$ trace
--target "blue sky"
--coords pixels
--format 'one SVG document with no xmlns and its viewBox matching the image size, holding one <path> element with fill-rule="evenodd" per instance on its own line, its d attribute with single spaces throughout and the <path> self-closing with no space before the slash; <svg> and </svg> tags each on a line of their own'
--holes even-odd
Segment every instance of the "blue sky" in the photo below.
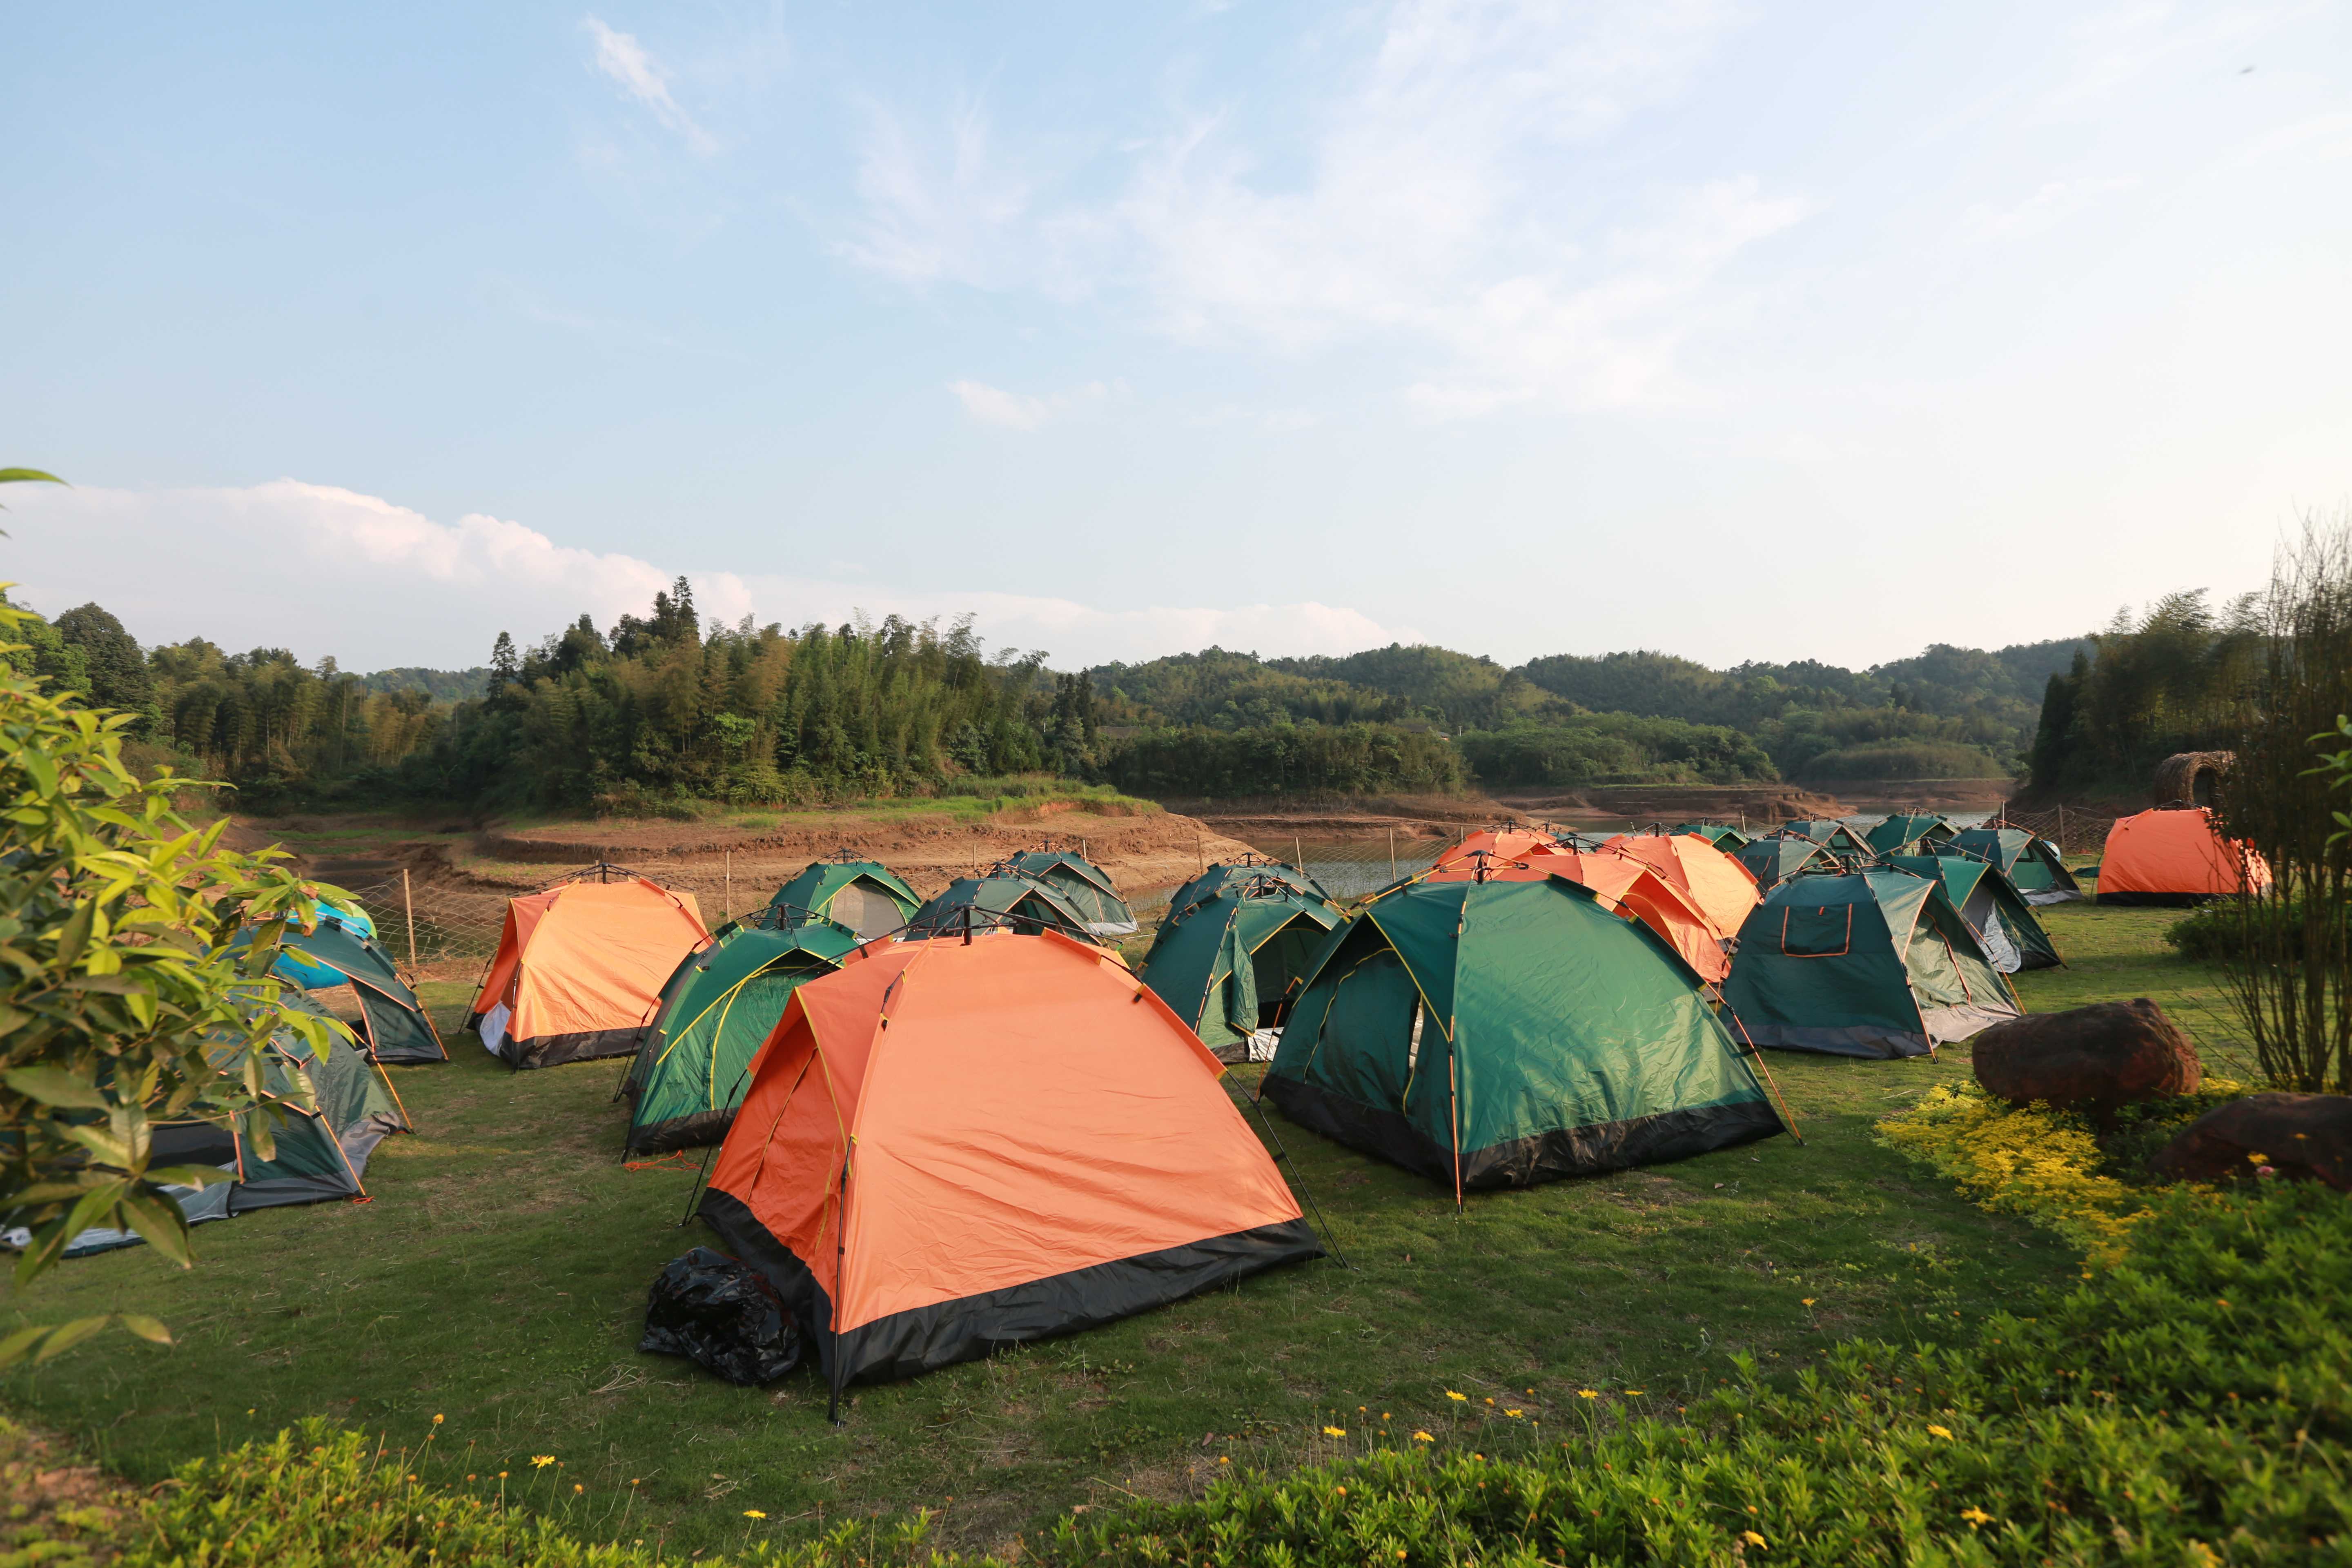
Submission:
<svg viewBox="0 0 2352 1568">
<path fill-rule="evenodd" d="M 2328 4 L 1911 6 L 1542 4 L 658 6 L 16 7 L 0 87 L 0 176 L 12 196 L 0 261 L 0 458 L 63 473 L 71 491 L 12 487 L 0 573 L 47 611 L 97 597 L 144 637 L 278 644 L 353 667 L 478 663 L 499 629 L 534 638 L 585 609 L 605 621 L 682 571 L 729 620 L 977 613 L 982 634 L 1073 663 L 1223 645 L 1292 654 L 1423 638 L 1508 658 L 1646 645 L 1708 659 L 1885 660 L 1937 639 L 1983 646 L 2077 633 L 2172 587 L 2255 585 L 2284 528 L 2352 494 L 2352 7 Z"/>
</svg>

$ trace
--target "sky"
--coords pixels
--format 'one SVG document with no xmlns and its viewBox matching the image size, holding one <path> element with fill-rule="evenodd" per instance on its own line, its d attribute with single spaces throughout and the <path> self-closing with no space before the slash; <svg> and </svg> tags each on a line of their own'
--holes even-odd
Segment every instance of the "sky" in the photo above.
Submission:
<svg viewBox="0 0 2352 1568">
<path fill-rule="evenodd" d="M 0 576 L 47 613 L 95 598 L 144 640 L 283 647 L 351 668 L 478 665 L 501 629 L 529 643 L 586 611 L 604 625 L 684 573 L 707 616 L 759 622 L 971 614 L 992 645 L 1045 649 L 1059 668 L 1223 645 L 1275 657 L 1427 640 L 1505 659 L 1651 647 L 1698 658 L 1882 663 L 1940 640 L 1980 647 L 2075 635 L 2171 589 L 2255 587 L 2284 532 L 2352 498 L 2352 11 L 2341 5 L 1473 3 L 542 5 L 14 6 L 0 86 L 0 463 L 58 472 L 72 487 L 8 486 Z"/>
</svg>

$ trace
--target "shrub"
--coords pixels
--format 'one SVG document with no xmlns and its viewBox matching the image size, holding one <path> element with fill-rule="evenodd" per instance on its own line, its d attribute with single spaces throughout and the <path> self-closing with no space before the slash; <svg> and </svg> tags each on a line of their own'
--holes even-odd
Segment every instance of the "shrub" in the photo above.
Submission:
<svg viewBox="0 0 2352 1568">
<path fill-rule="evenodd" d="M 1103 764 L 1106 775 L 1118 789 L 1134 795 L 1226 797 L 1275 794 L 1459 793 L 1468 783 L 1461 754 L 1443 737 L 1380 724 L 1352 723 L 1333 726 L 1306 725 L 1226 731 L 1200 728 L 1149 730 L 1114 744 Z"/>
<path fill-rule="evenodd" d="M 1806 779 L 1862 781 L 1952 778 L 1999 778 L 2008 773 L 1987 749 L 1972 744 L 1892 740 L 1828 750 L 1813 756 L 1797 771 Z"/>
<path fill-rule="evenodd" d="M 1727 727 L 1618 713 L 1579 715 L 1554 724 L 1517 724 L 1500 730 L 1465 733 L 1460 739 L 1461 751 L 1483 784 L 1496 787 L 1528 786 L 1570 787 L 1613 783 L 1690 783 L 1727 784 L 1779 777 L 1769 756 L 1750 738 Z"/>
</svg>

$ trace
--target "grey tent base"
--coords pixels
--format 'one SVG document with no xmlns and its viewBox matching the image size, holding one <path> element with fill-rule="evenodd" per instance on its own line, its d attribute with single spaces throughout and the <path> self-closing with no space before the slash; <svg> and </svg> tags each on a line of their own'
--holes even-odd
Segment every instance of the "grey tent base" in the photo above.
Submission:
<svg viewBox="0 0 2352 1568">
<path fill-rule="evenodd" d="M 1878 1026 L 1832 1026 L 1748 1024 L 1743 1018 L 1740 1032 L 1757 1047 L 1863 1058 L 1891 1059 L 1928 1055 L 1933 1047 L 1927 1034 Z"/>
<path fill-rule="evenodd" d="M 2024 902 L 2031 906 L 2044 906 L 2072 901 L 2082 901 L 2084 896 L 2080 890 L 2059 889 L 2048 889 L 2021 894 Z"/>
</svg>

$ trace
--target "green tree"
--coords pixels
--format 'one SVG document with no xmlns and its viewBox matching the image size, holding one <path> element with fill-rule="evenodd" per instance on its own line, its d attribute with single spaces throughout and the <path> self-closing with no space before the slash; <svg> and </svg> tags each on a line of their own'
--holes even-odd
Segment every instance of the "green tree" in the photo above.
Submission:
<svg viewBox="0 0 2352 1568">
<path fill-rule="evenodd" d="M 69 1238 L 93 1225 L 133 1230 L 184 1267 L 192 1261 L 184 1215 L 162 1185 L 226 1180 L 218 1170 L 152 1167 L 150 1129 L 163 1119 L 231 1121 L 266 1158 L 276 1109 L 263 1087 L 259 1047 L 288 1027 L 320 1049 L 337 1025 L 279 1008 L 280 984 L 268 975 L 287 924 L 313 921 L 316 890 L 278 864 L 275 850 L 249 856 L 220 847 L 225 819 L 199 831 L 172 804 L 188 782 L 169 773 L 143 783 L 124 765 L 121 750 L 131 716 L 76 707 L 15 669 L 0 673 L 0 1221 L 32 1231 L 14 1273 L 19 1290 L 57 1261 Z M 104 1316 L 19 1330 L 0 1342 L 0 1363 L 47 1358 L 116 1322 L 152 1339 L 168 1337 L 152 1319 Z M 23 626 L 26 612 L 0 608 L 0 635 Z M 24 645 L 0 640 L 0 655 L 17 656 Z"/>
</svg>

